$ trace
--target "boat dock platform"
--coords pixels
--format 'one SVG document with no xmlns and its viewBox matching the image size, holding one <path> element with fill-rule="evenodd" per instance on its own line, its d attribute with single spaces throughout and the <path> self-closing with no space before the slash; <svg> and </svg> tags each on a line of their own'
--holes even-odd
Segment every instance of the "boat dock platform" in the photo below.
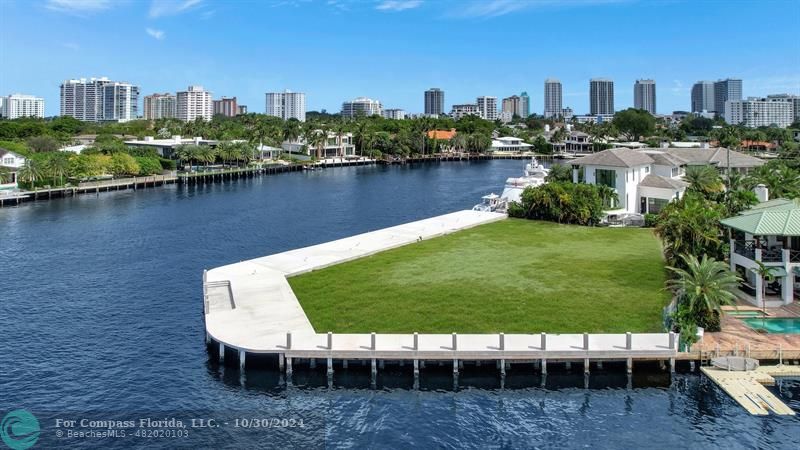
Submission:
<svg viewBox="0 0 800 450">
<path fill-rule="evenodd" d="M 291 375 L 293 363 L 305 363 L 314 368 L 318 359 L 327 363 L 328 373 L 332 375 L 335 364 L 346 368 L 349 360 L 371 363 L 373 376 L 385 360 L 413 363 L 415 377 L 426 361 L 451 362 L 456 374 L 465 361 L 495 361 L 502 373 L 511 362 L 532 362 L 546 374 L 548 362 L 582 363 L 587 374 L 591 362 L 626 361 L 629 373 L 635 360 L 669 362 L 672 370 L 677 353 L 678 334 L 672 333 L 566 334 L 547 334 L 532 330 L 530 334 L 337 334 L 315 331 L 288 283 L 289 277 L 479 225 L 505 219 L 505 214 L 467 210 L 444 215 L 212 269 L 203 273 L 204 307 L 207 345 L 219 348 L 218 358 L 224 363 L 227 353 L 238 356 L 240 369 L 244 371 L 246 354 L 271 354 L 277 356 L 279 367 Z"/>
<path fill-rule="evenodd" d="M 754 370 L 748 371 L 732 371 L 711 367 L 702 367 L 701 371 L 751 414 L 756 415 L 767 415 L 771 412 L 780 415 L 796 415 L 794 411 L 763 386 L 775 384 L 775 377 L 800 377 L 800 366 L 778 365 L 776 366 L 761 366 Z"/>
</svg>

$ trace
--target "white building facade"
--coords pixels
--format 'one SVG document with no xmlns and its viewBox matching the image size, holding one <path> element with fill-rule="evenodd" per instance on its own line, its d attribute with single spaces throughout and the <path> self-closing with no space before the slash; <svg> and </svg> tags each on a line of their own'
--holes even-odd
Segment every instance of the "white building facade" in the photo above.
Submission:
<svg viewBox="0 0 800 450">
<path fill-rule="evenodd" d="M 9 179 L 5 182 L 0 179 L 0 190 L 9 189 L 14 189 L 18 187 L 18 170 L 25 165 L 25 158 L 22 156 L 13 152 L 0 148 L 0 167 L 7 169 L 10 173 Z"/>
<path fill-rule="evenodd" d="M 397 120 L 401 120 L 405 119 L 406 115 L 405 110 L 401 109 L 384 109 L 383 112 L 383 117 L 387 119 Z"/>
<path fill-rule="evenodd" d="M 168 93 L 162 94 L 154 94 L 144 97 L 144 119 L 153 120 L 167 118 L 176 118 L 177 114 L 177 101 L 176 96 Z"/>
<path fill-rule="evenodd" d="M 494 121 L 498 118 L 497 97 L 489 96 L 481 96 L 476 98 L 476 102 L 479 112 L 480 117 L 486 120 Z"/>
<path fill-rule="evenodd" d="M 287 90 L 283 92 L 276 92 L 266 93 L 266 107 L 265 111 L 267 115 L 279 117 L 285 120 L 296 119 L 304 123 L 306 119 L 306 99 L 304 93 L 294 92 Z"/>
<path fill-rule="evenodd" d="M 544 114 L 545 118 L 556 118 L 562 116 L 563 112 L 562 103 L 562 85 L 560 81 L 556 79 L 550 78 L 545 80 L 544 87 Z"/>
<path fill-rule="evenodd" d="M 107 78 L 76 79 L 66 80 L 60 85 L 60 115 L 73 117 L 79 120 L 93 122 L 113 121 L 122 122 L 136 119 L 138 114 L 138 107 L 139 87 L 129 83 L 112 81 Z"/>
<path fill-rule="evenodd" d="M 456 104 L 452 106 L 451 113 L 452 119 L 458 120 L 466 116 L 471 115 L 480 116 L 480 111 L 477 104 Z"/>
<path fill-rule="evenodd" d="M 25 117 L 29 117 L 44 118 L 44 99 L 36 96 L 20 94 L 13 94 L 3 98 L 0 102 L 0 117 L 8 119 L 15 119 Z"/>
<path fill-rule="evenodd" d="M 795 114 L 794 110 L 793 103 L 788 101 L 775 99 L 761 98 L 751 97 L 745 100 L 729 101 L 725 102 L 725 112 L 724 117 L 726 122 L 733 125 L 739 125 L 753 128 L 762 127 L 777 126 L 784 129 L 793 123 Z"/>
<path fill-rule="evenodd" d="M 342 106 L 341 115 L 346 118 L 367 117 L 374 115 L 382 115 L 382 111 L 383 109 L 380 101 L 371 99 L 366 97 L 359 97 L 349 101 L 343 102 Z"/>
<path fill-rule="evenodd" d="M 194 121 L 198 118 L 208 121 L 212 120 L 213 112 L 212 94 L 204 89 L 203 86 L 196 85 L 192 85 L 185 91 L 177 92 L 176 99 L 176 118 L 183 121 L 188 122 Z"/>
<path fill-rule="evenodd" d="M 768 101 L 783 101 L 791 103 L 793 108 L 793 121 L 800 121 L 800 96 L 796 95 L 782 94 L 775 94 L 773 95 L 768 95 L 767 98 Z"/>
</svg>

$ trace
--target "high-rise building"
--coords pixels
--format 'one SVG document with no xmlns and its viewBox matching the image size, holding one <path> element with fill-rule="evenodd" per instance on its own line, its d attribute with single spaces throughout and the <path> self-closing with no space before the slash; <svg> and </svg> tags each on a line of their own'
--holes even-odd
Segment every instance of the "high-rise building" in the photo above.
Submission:
<svg viewBox="0 0 800 450">
<path fill-rule="evenodd" d="M 653 115 L 656 115 L 656 85 L 654 80 L 648 79 L 643 79 L 639 80 L 636 80 L 634 86 L 634 108 L 644 110 Z"/>
<path fill-rule="evenodd" d="M 453 119 L 458 120 L 466 116 L 471 115 L 480 116 L 480 110 L 477 104 L 454 104 L 452 106 L 451 115 Z"/>
<path fill-rule="evenodd" d="M 719 80 L 714 83 L 714 106 L 715 104 L 714 110 L 716 113 L 721 115 L 725 113 L 725 105 L 727 101 L 737 101 L 742 99 L 742 79 L 725 79 L 723 80 Z"/>
<path fill-rule="evenodd" d="M 70 116 L 82 121 L 98 122 L 105 121 L 124 121 L 133 120 L 137 117 L 139 88 L 129 83 L 112 81 L 107 78 L 82 78 L 63 81 L 60 87 L 60 115 L 65 116 Z"/>
<path fill-rule="evenodd" d="M 523 118 L 527 117 L 529 114 L 529 98 L 524 91 L 520 96 L 515 95 L 503 99 L 501 108 L 502 112 L 510 115 L 510 117 L 517 116 Z"/>
<path fill-rule="evenodd" d="M 247 106 L 245 105 L 237 105 L 237 115 L 246 115 L 247 113 Z"/>
<path fill-rule="evenodd" d="M 346 118 L 365 117 L 376 115 L 382 115 L 382 106 L 380 101 L 371 99 L 366 97 L 358 97 L 351 101 L 343 102 L 342 106 L 341 115 Z"/>
<path fill-rule="evenodd" d="M 440 115 L 444 113 L 444 91 L 438 88 L 432 88 L 424 92 L 424 113 L 427 115 Z"/>
<path fill-rule="evenodd" d="M 725 104 L 725 112 L 724 117 L 726 122 L 733 125 L 739 125 L 753 128 L 775 126 L 782 128 L 788 127 L 794 121 L 794 109 L 792 103 L 784 100 L 752 97 L 745 100 L 728 100 Z"/>
<path fill-rule="evenodd" d="M 167 93 L 162 94 L 153 94 L 144 97 L 144 119 L 153 120 L 165 118 L 175 118 L 177 114 L 177 101 L 174 95 Z"/>
<path fill-rule="evenodd" d="M 613 115 L 615 111 L 614 106 L 614 84 L 612 80 L 604 78 L 595 78 L 590 80 L 590 115 Z"/>
<path fill-rule="evenodd" d="M 237 101 L 236 97 L 231 98 L 223 97 L 218 100 L 213 100 L 212 105 L 213 115 L 220 115 L 228 117 L 234 117 L 238 114 L 238 110 Z"/>
<path fill-rule="evenodd" d="M 383 109 L 383 117 L 387 119 L 400 120 L 405 119 L 406 114 L 405 110 L 401 109 Z"/>
<path fill-rule="evenodd" d="M 715 102 L 714 81 L 698 81 L 693 85 L 691 93 L 691 112 L 695 113 L 708 112 L 715 112 Z"/>
<path fill-rule="evenodd" d="M 138 109 L 139 87 L 129 83 L 117 82 L 112 82 L 105 84 L 102 88 L 103 95 L 102 108 L 103 112 L 102 117 L 102 121 L 125 122 L 135 120 L 138 115 Z"/>
<path fill-rule="evenodd" d="M 29 117 L 44 118 L 44 99 L 36 96 L 20 94 L 13 94 L 5 97 L 0 97 L 0 117 L 8 119 L 15 119 L 23 117 Z"/>
<path fill-rule="evenodd" d="M 773 101 L 785 101 L 791 103 L 793 107 L 793 121 L 800 121 L 800 96 L 795 95 L 783 94 L 775 94 L 773 95 L 768 95 L 766 100 Z"/>
<path fill-rule="evenodd" d="M 286 90 L 283 92 L 276 92 L 266 93 L 266 114 L 288 120 L 294 118 L 304 123 L 306 119 L 306 101 L 304 93 L 294 92 Z"/>
<path fill-rule="evenodd" d="M 497 97 L 489 96 L 481 96 L 476 98 L 476 102 L 479 111 L 480 117 L 486 120 L 494 121 L 498 118 L 497 101 Z"/>
<path fill-rule="evenodd" d="M 213 113 L 212 96 L 211 92 L 206 91 L 203 86 L 195 85 L 191 85 L 184 91 L 177 92 L 176 98 L 177 102 L 176 107 L 176 117 L 180 120 L 188 122 L 194 121 L 198 118 L 208 121 L 212 120 Z"/>
<path fill-rule="evenodd" d="M 556 79 L 550 78 L 545 80 L 544 87 L 544 114 L 545 118 L 556 118 L 562 115 L 562 85 L 560 81 Z"/>
<path fill-rule="evenodd" d="M 530 114 L 530 99 L 527 92 L 523 91 L 520 95 L 521 102 L 520 107 L 520 117 L 527 118 Z"/>
</svg>

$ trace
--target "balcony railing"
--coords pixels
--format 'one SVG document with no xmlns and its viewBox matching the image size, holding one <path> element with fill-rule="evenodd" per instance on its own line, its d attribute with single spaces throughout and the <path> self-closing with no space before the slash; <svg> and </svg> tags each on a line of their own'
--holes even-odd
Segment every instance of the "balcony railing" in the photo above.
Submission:
<svg viewBox="0 0 800 450">
<path fill-rule="evenodd" d="M 800 263 L 800 250 L 789 250 L 789 261 L 793 263 Z"/>
<path fill-rule="evenodd" d="M 761 256 L 761 262 L 783 262 L 783 252 L 781 248 L 776 249 L 762 249 Z"/>
<path fill-rule="evenodd" d="M 746 240 L 740 241 L 736 240 L 734 246 L 734 252 L 747 258 L 755 261 L 755 241 L 750 240 Z"/>
</svg>

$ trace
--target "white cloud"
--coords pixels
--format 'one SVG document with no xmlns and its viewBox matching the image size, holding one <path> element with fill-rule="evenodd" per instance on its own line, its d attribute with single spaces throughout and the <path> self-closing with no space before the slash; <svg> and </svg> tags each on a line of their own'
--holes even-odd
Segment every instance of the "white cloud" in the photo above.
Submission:
<svg viewBox="0 0 800 450">
<path fill-rule="evenodd" d="M 422 0 L 384 0 L 376 6 L 376 10 L 387 11 L 402 11 L 416 8 L 422 5 Z"/>
<path fill-rule="evenodd" d="M 112 4 L 111 0 L 48 0 L 45 4 L 46 8 L 54 11 L 70 13 L 76 14 L 96 12 L 110 8 Z"/>
<path fill-rule="evenodd" d="M 180 14 L 195 8 L 202 4 L 203 0 L 152 0 L 148 15 L 152 18 L 155 18 Z"/>
<path fill-rule="evenodd" d="M 474 0 L 465 7 L 452 15 L 459 17 L 496 17 L 527 9 L 532 9 L 548 7 L 572 7 L 598 5 L 620 3 L 632 0 Z"/>
<path fill-rule="evenodd" d="M 165 32 L 163 30 L 159 30 L 150 28 L 146 28 L 146 33 L 152 37 L 158 40 L 163 40 L 165 36 Z"/>
</svg>

